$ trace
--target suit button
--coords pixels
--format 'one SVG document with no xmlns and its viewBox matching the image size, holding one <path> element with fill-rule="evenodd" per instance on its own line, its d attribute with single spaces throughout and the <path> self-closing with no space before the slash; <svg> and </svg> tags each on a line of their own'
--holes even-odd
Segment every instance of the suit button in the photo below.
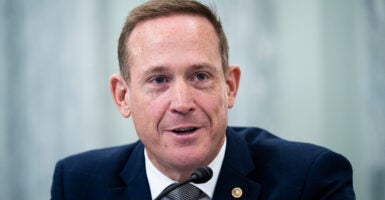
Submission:
<svg viewBox="0 0 385 200">
<path fill-rule="evenodd" d="M 232 189 L 232 196 L 235 198 L 240 198 L 242 196 L 243 192 L 241 188 L 237 187 L 236 187 Z"/>
</svg>

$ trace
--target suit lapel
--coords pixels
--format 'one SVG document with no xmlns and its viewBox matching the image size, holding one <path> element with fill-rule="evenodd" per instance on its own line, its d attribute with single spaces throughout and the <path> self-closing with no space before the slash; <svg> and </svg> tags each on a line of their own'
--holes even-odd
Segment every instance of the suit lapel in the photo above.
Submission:
<svg viewBox="0 0 385 200">
<path fill-rule="evenodd" d="M 255 167 L 253 160 L 251 158 L 252 156 L 249 150 L 246 142 L 232 130 L 233 129 L 228 128 L 227 133 L 227 144 L 225 156 L 214 193 L 213 199 L 258 199 L 259 193 L 260 195 L 261 185 L 251 178 Z M 238 198 L 234 198 L 239 194 Z"/>
<path fill-rule="evenodd" d="M 110 191 L 110 199 L 124 199 L 128 200 L 147 199 L 151 199 L 151 195 L 148 183 L 145 169 L 144 152 L 144 146 L 140 141 L 133 151 L 130 157 L 122 171 L 120 175 L 124 183 L 124 184 L 118 187 L 112 188 Z"/>
</svg>

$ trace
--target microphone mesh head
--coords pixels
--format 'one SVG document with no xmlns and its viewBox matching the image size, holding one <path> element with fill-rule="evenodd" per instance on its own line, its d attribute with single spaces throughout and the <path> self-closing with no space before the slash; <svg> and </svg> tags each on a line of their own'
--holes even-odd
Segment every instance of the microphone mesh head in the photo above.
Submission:
<svg viewBox="0 0 385 200">
<path fill-rule="evenodd" d="M 213 172 L 211 168 L 207 167 L 199 167 L 192 173 L 191 178 L 193 183 L 204 183 L 211 179 L 213 174 Z"/>
</svg>

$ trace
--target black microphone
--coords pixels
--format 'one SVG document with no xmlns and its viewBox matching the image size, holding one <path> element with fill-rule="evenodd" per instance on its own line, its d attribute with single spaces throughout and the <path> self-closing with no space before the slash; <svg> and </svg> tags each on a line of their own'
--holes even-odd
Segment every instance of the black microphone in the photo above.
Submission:
<svg viewBox="0 0 385 200">
<path fill-rule="evenodd" d="M 213 174 L 213 172 L 211 168 L 207 167 L 199 167 L 192 173 L 190 178 L 187 180 L 183 182 L 173 184 L 169 186 L 158 195 L 155 199 L 156 200 L 160 200 L 169 193 L 177 188 L 190 182 L 197 183 L 197 184 L 204 183 L 211 179 Z"/>
<path fill-rule="evenodd" d="M 191 178 L 189 180 L 194 183 L 201 184 L 199 183 L 204 183 L 211 179 L 213 174 L 213 172 L 211 168 L 207 167 L 199 167 L 191 174 Z"/>
</svg>

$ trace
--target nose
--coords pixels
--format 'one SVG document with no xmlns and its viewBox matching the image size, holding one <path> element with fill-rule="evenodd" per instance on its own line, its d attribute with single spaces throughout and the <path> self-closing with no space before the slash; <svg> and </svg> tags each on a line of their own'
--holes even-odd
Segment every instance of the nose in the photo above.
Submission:
<svg viewBox="0 0 385 200">
<path fill-rule="evenodd" d="M 173 84 L 170 97 L 171 99 L 170 108 L 171 112 L 181 114 L 187 114 L 195 110 L 195 104 L 194 99 L 193 88 L 185 81 L 177 81 Z"/>
</svg>

